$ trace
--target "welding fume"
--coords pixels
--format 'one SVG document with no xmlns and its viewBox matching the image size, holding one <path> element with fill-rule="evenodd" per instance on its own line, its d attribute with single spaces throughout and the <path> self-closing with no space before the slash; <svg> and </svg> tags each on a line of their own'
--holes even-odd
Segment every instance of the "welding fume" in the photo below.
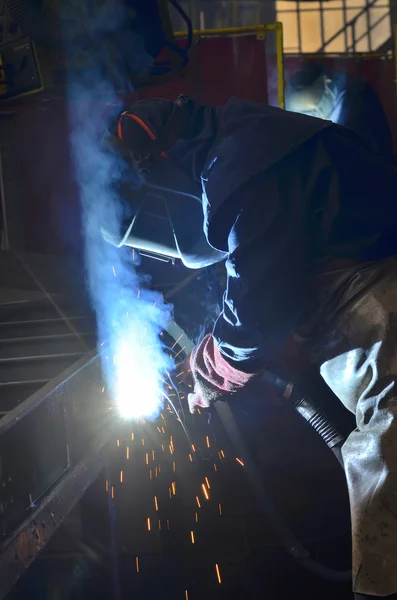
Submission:
<svg viewBox="0 0 397 600">
<path fill-rule="evenodd" d="M 397 358 L 397 325 L 393 315 L 397 309 L 397 207 L 394 199 L 397 182 L 397 170 L 370 148 L 357 132 L 327 120 L 233 98 L 220 107 L 199 106 L 183 95 L 174 102 L 157 99 L 135 102 L 108 127 L 104 143 L 111 153 L 121 153 L 142 180 L 139 190 L 124 190 L 125 218 L 118 230 L 112 230 L 105 221 L 100 224 L 102 235 L 116 249 L 131 246 L 150 254 L 180 258 L 187 267 L 196 268 L 224 261 L 227 278 L 222 310 L 211 333 L 206 335 L 189 356 L 193 390 L 188 399 L 191 412 L 229 397 L 271 367 L 272 359 L 287 343 L 316 366 L 327 385 L 356 417 L 357 427 L 344 444 L 343 455 L 351 505 L 353 548 L 353 590 L 356 600 L 380 596 L 397 599 L 397 400 L 396 396 Z"/>
</svg>

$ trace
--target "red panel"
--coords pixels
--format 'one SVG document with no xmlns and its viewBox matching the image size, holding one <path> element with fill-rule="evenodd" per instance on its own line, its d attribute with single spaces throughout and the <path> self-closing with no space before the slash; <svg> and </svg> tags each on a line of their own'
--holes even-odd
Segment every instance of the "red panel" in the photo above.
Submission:
<svg viewBox="0 0 397 600">
<path fill-rule="evenodd" d="M 368 81 L 373 87 L 377 93 L 384 107 L 393 136 L 395 150 L 397 150 L 397 112 L 396 91 L 394 61 L 393 57 L 373 57 L 369 56 L 363 57 L 329 57 L 312 58 L 314 61 L 325 65 L 328 70 L 343 71 L 355 74 Z M 298 56 L 285 56 L 285 70 L 286 80 L 300 67 L 301 60 Z"/>
<path fill-rule="evenodd" d="M 249 100 L 267 102 L 267 81 L 264 40 L 256 40 L 256 35 L 246 35 L 237 37 L 203 38 L 193 45 L 190 54 L 190 62 L 184 73 L 185 77 L 163 84 L 149 87 L 138 91 L 137 98 L 162 97 L 174 100 L 180 93 L 187 94 L 200 104 L 213 105 L 222 105 L 233 95 Z"/>
</svg>

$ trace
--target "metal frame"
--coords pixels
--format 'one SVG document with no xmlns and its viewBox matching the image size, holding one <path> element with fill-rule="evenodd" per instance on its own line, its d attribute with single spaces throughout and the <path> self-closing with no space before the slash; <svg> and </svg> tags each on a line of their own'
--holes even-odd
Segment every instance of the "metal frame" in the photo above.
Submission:
<svg viewBox="0 0 397 600">
<path fill-rule="evenodd" d="M 346 0 L 342 0 L 342 7 L 337 7 L 327 6 L 325 0 L 320 0 L 318 9 L 314 9 L 308 4 L 304 4 L 303 8 L 300 0 L 296 0 L 296 8 L 286 9 L 279 10 L 279 14 L 296 14 L 298 31 L 298 49 L 297 53 L 302 53 L 301 26 L 300 24 L 301 14 L 305 12 L 319 12 L 320 18 L 320 24 L 321 46 L 316 52 L 320 53 L 325 52 L 327 47 L 336 39 L 343 34 L 344 38 L 345 52 L 351 51 L 355 52 L 356 44 L 368 35 L 368 40 L 369 52 L 371 52 L 371 47 L 372 43 L 371 36 L 371 31 L 381 22 L 386 18 L 386 14 L 372 24 L 370 22 L 370 8 L 388 8 L 387 4 L 378 5 L 378 0 L 365 0 L 365 5 L 361 7 L 355 7 L 359 12 L 351 19 L 347 19 L 347 8 Z M 343 27 L 336 31 L 330 38 L 326 39 L 325 36 L 324 19 L 326 12 L 342 11 L 343 17 Z M 355 28 L 356 22 L 365 14 L 367 23 L 367 31 L 358 38 L 355 35 Z M 352 33 L 352 43 L 349 43 L 349 29 Z M 292 55 L 297 52 L 291 52 Z"/>
<path fill-rule="evenodd" d="M 284 103 L 285 93 L 284 66 L 283 33 L 283 27 L 281 22 L 269 24 L 263 24 L 255 26 L 239 27 L 234 27 L 215 29 L 194 30 L 193 33 L 194 38 L 233 36 L 252 34 L 257 36 L 257 39 L 265 39 L 266 32 L 274 32 L 276 44 L 276 64 L 278 77 L 277 92 L 278 104 L 280 108 L 285 108 L 285 101 Z M 177 38 L 184 38 L 188 34 L 185 32 L 175 32 L 174 36 Z"/>
<path fill-rule="evenodd" d="M 102 391 L 102 374 L 99 354 L 90 353 L 43 387 L 0 420 L 0 453 L 3 457 L 3 475 L 15 489 L 14 505 L 8 506 L 1 504 L 0 519 L 3 529 L 3 539 L 0 549 L 0 600 L 2 600 L 60 526 L 67 515 L 77 503 L 104 466 L 104 449 L 113 431 L 108 398 Z M 31 464 L 40 466 L 47 455 L 47 463 L 51 464 L 51 474 L 44 473 L 36 488 L 34 496 L 26 493 L 22 485 L 21 463 L 25 442 L 31 451 L 29 458 Z M 48 419 L 61 439 L 57 439 L 58 453 L 52 461 L 53 448 L 45 424 Z M 16 449 L 12 456 L 7 451 L 10 447 Z M 44 426 L 39 425 L 44 415 Z"/>
</svg>

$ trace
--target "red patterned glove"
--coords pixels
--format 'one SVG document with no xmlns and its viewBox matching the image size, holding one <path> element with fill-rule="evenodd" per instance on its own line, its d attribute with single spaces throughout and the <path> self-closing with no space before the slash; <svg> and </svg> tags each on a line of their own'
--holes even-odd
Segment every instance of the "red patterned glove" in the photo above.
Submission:
<svg viewBox="0 0 397 600">
<path fill-rule="evenodd" d="M 246 385 L 258 372 L 250 373 L 243 372 L 230 365 L 221 354 L 216 345 L 212 335 L 208 334 L 192 352 L 190 356 L 190 366 L 194 384 L 194 392 L 188 395 L 189 410 L 193 413 L 197 407 L 201 407 L 208 408 L 211 403 L 221 399 L 225 396 L 236 393 L 240 389 Z"/>
</svg>

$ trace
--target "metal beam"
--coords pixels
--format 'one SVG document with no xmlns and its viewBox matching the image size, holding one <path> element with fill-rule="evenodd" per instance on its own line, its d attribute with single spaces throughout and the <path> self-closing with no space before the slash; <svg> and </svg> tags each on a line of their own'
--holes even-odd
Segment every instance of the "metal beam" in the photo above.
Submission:
<svg viewBox="0 0 397 600">
<path fill-rule="evenodd" d="M 72 468 L 68 470 L 53 489 L 41 500 L 39 505 L 20 526 L 12 539 L 1 548 L 0 565 L 0 600 L 4 599 L 16 582 L 45 546 L 66 517 L 101 471 L 105 463 L 104 449 L 109 438 L 109 432 L 97 440 L 90 452 Z"/>
<path fill-rule="evenodd" d="M 100 356 L 92 353 L 87 355 L 4 416 L 0 421 L 0 463 L 2 467 L 0 477 L 0 530 L 3 542 L 0 547 L 0 600 L 4 598 L 10 589 L 41 550 L 98 474 L 104 463 L 103 450 L 113 430 L 114 423 L 107 396 L 104 392 Z"/>
</svg>

